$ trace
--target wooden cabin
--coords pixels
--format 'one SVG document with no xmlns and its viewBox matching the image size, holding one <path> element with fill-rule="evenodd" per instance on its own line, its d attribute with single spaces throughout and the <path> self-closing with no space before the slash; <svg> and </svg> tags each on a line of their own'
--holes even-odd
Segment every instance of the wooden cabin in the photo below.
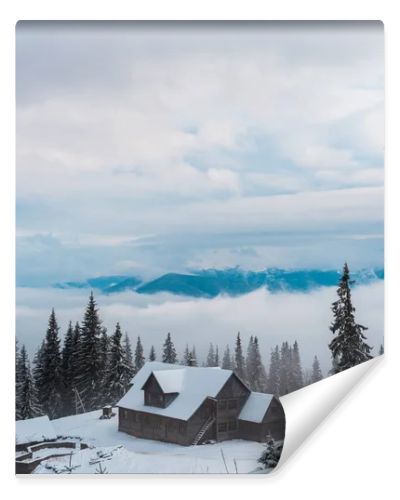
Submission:
<svg viewBox="0 0 400 500">
<path fill-rule="evenodd" d="M 134 378 L 132 386 L 118 404 L 119 410 L 119 430 L 137 437 L 169 442 L 184 445 L 196 445 L 208 441 L 222 441 L 230 439 L 246 439 L 261 442 L 265 441 L 268 434 L 277 440 L 283 440 L 285 431 L 285 418 L 283 409 L 278 399 L 272 395 L 250 391 L 234 372 L 216 367 L 208 368 L 192 367 L 156 362 L 147 362 Z"/>
</svg>

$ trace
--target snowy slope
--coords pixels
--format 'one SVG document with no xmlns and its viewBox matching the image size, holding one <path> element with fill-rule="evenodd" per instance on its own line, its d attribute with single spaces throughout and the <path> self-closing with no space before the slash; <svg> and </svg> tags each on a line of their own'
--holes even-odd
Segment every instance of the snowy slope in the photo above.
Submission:
<svg viewBox="0 0 400 500">
<path fill-rule="evenodd" d="M 249 441 L 235 440 L 213 444 L 185 447 L 173 444 L 136 438 L 118 431 L 118 416 L 108 420 L 100 420 L 101 410 L 80 415 L 66 417 L 52 421 L 57 434 L 64 436 L 78 437 L 94 448 L 74 452 L 71 461 L 73 466 L 79 465 L 71 473 L 95 473 L 99 466 L 99 462 L 110 473 L 237 473 L 249 473 L 258 468 L 257 458 L 262 454 L 263 444 Z M 56 457 L 45 461 L 36 468 L 35 473 L 53 473 L 69 464 L 70 457 Z M 99 458 L 99 453 L 107 458 Z"/>
</svg>

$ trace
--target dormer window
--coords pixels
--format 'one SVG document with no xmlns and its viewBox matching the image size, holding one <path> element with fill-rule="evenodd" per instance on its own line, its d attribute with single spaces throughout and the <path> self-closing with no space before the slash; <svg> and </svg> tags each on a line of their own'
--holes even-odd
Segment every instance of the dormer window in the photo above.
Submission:
<svg viewBox="0 0 400 500">
<path fill-rule="evenodd" d="M 161 408 L 165 408 L 178 396 L 178 392 L 173 391 L 171 385 L 170 380 L 168 380 L 169 384 L 167 386 L 165 383 L 165 372 L 162 372 L 159 376 L 159 372 L 153 372 L 148 378 L 142 388 L 144 392 L 144 405 Z"/>
</svg>

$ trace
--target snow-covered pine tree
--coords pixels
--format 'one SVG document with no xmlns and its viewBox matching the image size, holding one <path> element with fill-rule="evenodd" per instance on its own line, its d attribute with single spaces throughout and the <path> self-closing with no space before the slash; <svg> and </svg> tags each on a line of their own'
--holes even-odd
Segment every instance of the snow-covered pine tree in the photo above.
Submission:
<svg viewBox="0 0 400 500">
<path fill-rule="evenodd" d="M 135 370 L 136 374 L 143 366 L 145 362 L 144 352 L 140 337 L 141 336 L 138 336 L 135 351 L 134 362 Z"/>
<path fill-rule="evenodd" d="M 75 380 L 73 364 L 73 359 L 75 354 L 74 349 L 74 345 L 75 341 L 74 336 L 74 331 L 71 320 L 64 338 L 64 342 L 62 352 L 62 372 L 63 390 L 62 394 L 63 404 L 63 415 L 71 415 L 75 413 L 75 403 L 74 382 Z"/>
<path fill-rule="evenodd" d="M 16 342 L 16 420 L 23 419 L 21 410 L 22 404 L 22 388 L 25 381 L 27 377 L 27 366 L 28 358 L 26 350 L 25 345 L 22 345 L 21 349 L 18 348 L 18 344 Z"/>
<path fill-rule="evenodd" d="M 275 348 L 271 350 L 268 381 L 267 388 L 268 393 L 280 396 L 280 354 L 278 344 Z"/>
<path fill-rule="evenodd" d="M 21 375 L 19 372 L 19 359 L 20 353 L 19 348 L 18 341 L 16 338 L 15 345 L 15 417 L 17 421 L 20 417 L 20 410 L 19 412 L 20 404 L 20 395 L 21 379 Z"/>
<path fill-rule="evenodd" d="M 303 372 L 302 368 L 301 363 L 299 348 L 297 340 L 296 340 L 293 345 L 291 352 L 291 376 L 290 393 L 303 387 L 304 387 Z"/>
<path fill-rule="evenodd" d="M 251 390 L 255 390 L 254 386 L 255 380 L 254 381 L 255 363 L 255 359 L 254 340 L 252 334 L 250 337 L 246 355 L 246 364 L 245 362 L 246 370 L 246 379 L 248 382 L 249 387 Z"/>
<path fill-rule="evenodd" d="M 315 354 L 312 366 L 311 383 L 314 383 L 319 381 L 323 378 L 321 370 L 319 361 L 316 355 Z"/>
<path fill-rule="evenodd" d="M 215 365 L 215 354 L 214 347 L 212 343 L 210 343 L 206 362 L 206 366 L 209 367 L 214 367 Z"/>
<path fill-rule="evenodd" d="M 181 364 L 186 366 L 190 366 L 189 363 L 191 363 L 192 359 L 192 355 L 189 349 L 188 344 L 186 344 L 185 349 L 183 355 Z"/>
<path fill-rule="evenodd" d="M 196 350 L 195 346 L 193 345 L 191 352 L 192 361 L 190 362 L 193 363 L 189 366 L 198 366 L 198 364 Z"/>
<path fill-rule="evenodd" d="M 77 377 L 77 389 L 87 412 L 101 407 L 102 399 L 102 374 L 103 362 L 100 339 L 102 332 L 101 322 L 95 300 L 92 292 L 91 292 L 84 316 L 81 328 L 79 361 L 80 365 Z"/>
<path fill-rule="evenodd" d="M 239 331 L 236 338 L 235 355 L 235 366 L 234 370 L 237 375 L 242 381 L 246 383 L 246 372 L 245 359 L 244 359 L 242 347 L 241 342 L 240 333 Z"/>
<path fill-rule="evenodd" d="M 217 367 L 218 367 L 220 362 L 219 357 L 219 349 L 218 345 L 216 345 L 215 354 L 215 361 L 214 366 Z"/>
<path fill-rule="evenodd" d="M 266 443 L 266 447 L 258 461 L 259 463 L 263 464 L 266 469 L 272 469 L 276 467 L 279 462 L 281 455 L 283 447 L 283 442 L 276 442 L 271 436 Z"/>
<path fill-rule="evenodd" d="M 337 290 L 338 300 L 332 303 L 332 310 L 334 317 L 330 329 L 334 336 L 333 340 L 330 342 L 329 347 L 332 353 L 332 366 L 331 373 L 335 374 L 369 360 L 372 359 L 371 348 L 365 341 L 367 337 L 362 333 L 368 328 L 355 322 L 355 309 L 352 304 L 350 287 L 354 282 L 350 280 L 350 272 L 347 264 L 345 262 L 342 276 Z"/>
<path fill-rule="evenodd" d="M 156 359 L 156 355 L 154 346 L 152 345 L 150 350 L 149 357 L 149 361 L 155 361 Z"/>
<path fill-rule="evenodd" d="M 265 368 L 263 364 L 259 348 L 259 343 L 256 335 L 253 340 L 253 357 L 252 361 L 253 365 L 253 375 L 254 379 L 253 384 L 253 390 L 257 392 L 266 392 L 267 388 L 267 377 Z"/>
<path fill-rule="evenodd" d="M 40 346 L 37 350 L 34 356 L 33 361 L 33 366 L 32 373 L 35 386 L 37 390 L 39 403 L 41 399 L 40 394 L 40 381 L 42 376 L 43 366 L 43 355 L 45 348 L 45 340 L 43 340 Z"/>
<path fill-rule="evenodd" d="M 132 349 L 130 340 L 128 335 L 126 331 L 124 338 L 124 343 L 125 361 L 130 371 L 130 381 L 135 374 L 135 369 L 134 365 Z"/>
<path fill-rule="evenodd" d="M 44 414 L 48 415 L 50 419 L 56 418 L 62 415 L 63 409 L 62 395 L 63 391 L 62 372 L 62 361 L 60 349 L 60 341 L 58 333 L 59 329 L 53 308 L 49 318 L 48 327 L 43 348 L 40 354 L 40 371 L 35 372 L 35 378 L 37 385 L 39 404 L 42 409 Z"/>
<path fill-rule="evenodd" d="M 279 395 L 283 395 L 287 394 L 291 392 L 292 378 L 291 361 L 292 355 L 291 348 L 287 342 L 283 342 L 281 347 L 280 356 L 279 382 Z"/>
<path fill-rule="evenodd" d="M 124 395 L 127 391 L 129 386 L 132 374 L 132 369 L 127 363 L 126 353 L 121 343 L 122 335 L 120 326 L 117 322 L 114 334 L 111 336 L 109 344 L 110 344 L 109 355 L 106 374 L 104 380 L 105 402 L 112 405 L 116 404 Z"/>
<path fill-rule="evenodd" d="M 225 369 L 230 370 L 233 368 L 232 363 L 232 359 L 229 346 L 228 344 L 225 349 L 222 361 L 222 368 Z"/>
<path fill-rule="evenodd" d="M 28 419 L 36 417 L 42 415 L 41 409 L 38 402 L 36 389 L 35 386 L 31 371 L 29 359 L 26 359 L 25 373 L 25 377 L 23 381 L 21 381 L 20 398 L 20 419 Z"/>
<path fill-rule="evenodd" d="M 165 341 L 163 346 L 162 361 L 162 362 L 175 364 L 177 361 L 177 356 L 175 348 L 171 338 L 171 334 L 169 333 L 168 333 Z"/>
</svg>

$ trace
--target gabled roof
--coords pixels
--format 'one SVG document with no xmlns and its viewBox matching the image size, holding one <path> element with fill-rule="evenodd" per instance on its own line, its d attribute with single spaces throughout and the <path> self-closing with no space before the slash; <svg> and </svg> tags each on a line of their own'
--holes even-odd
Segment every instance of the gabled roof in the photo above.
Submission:
<svg viewBox="0 0 400 500">
<path fill-rule="evenodd" d="M 251 392 L 250 395 L 242 409 L 239 415 L 240 420 L 248 421 L 257 423 L 261 423 L 268 409 L 273 398 L 273 394 L 267 394 L 255 392 Z"/>
<path fill-rule="evenodd" d="M 185 371 L 184 367 L 179 370 L 156 370 L 152 372 L 152 376 L 153 375 L 157 381 L 161 389 L 165 394 L 174 393 L 180 393 L 182 389 L 184 379 Z M 143 389 L 146 384 L 148 379 L 147 379 L 142 389 Z M 149 379 L 151 375 L 150 374 Z"/>
<path fill-rule="evenodd" d="M 35 418 L 16 421 L 16 444 L 23 444 L 33 442 L 39 442 L 56 439 L 57 435 L 51 422 L 47 415 Z"/>
<path fill-rule="evenodd" d="M 118 406 L 123 408 L 155 414 L 183 420 L 188 420 L 207 397 L 216 397 L 233 372 L 216 367 L 209 368 L 193 367 L 164 363 L 153 361 L 145 364 L 133 379 L 133 385 L 124 397 L 119 401 Z M 179 394 L 173 402 L 166 408 L 161 408 L 144 405 L 144 395 L 143 386 L 152 373 L 165 392 L 178 392 Z"/>
</svg>

